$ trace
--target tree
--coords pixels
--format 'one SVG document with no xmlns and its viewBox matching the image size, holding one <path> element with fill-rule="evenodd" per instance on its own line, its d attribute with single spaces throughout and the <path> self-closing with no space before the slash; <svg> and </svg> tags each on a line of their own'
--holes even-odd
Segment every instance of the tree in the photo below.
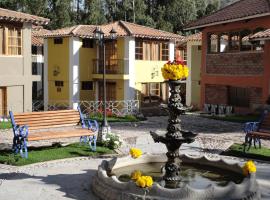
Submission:
<svg viewBox="0 0 270 200">
<path fill-rule="evenodd" d="M 49 0 L 48 7 L 48 12 L 47 14 L 51 21 L 49 25 L 50 28 L 55 29 L 65 27 L 72 25 L 71 16 L 72 11 L 71 10 L 71 4 L 70 0 Z"/>
<path fill-rule="evenodd" d="M 107 22 L 107 20 L 105 16 L 104 3 L 102 0 L 85 0 L 85 2 L 86 12 L 84 13 L 83 22 L 85 22 L 85 24 L 102 24 Z"/>
</svg>

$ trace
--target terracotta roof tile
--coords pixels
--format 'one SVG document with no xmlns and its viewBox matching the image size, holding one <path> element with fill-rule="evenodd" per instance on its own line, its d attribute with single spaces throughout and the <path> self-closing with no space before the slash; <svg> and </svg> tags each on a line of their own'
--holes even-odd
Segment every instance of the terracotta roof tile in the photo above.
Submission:
<svg viewBox="0 0 270 200">
<path fill-rule="evenodd" d="M 190 41 L 201 41 L 202 39 L 202 33 L 200 32 L 198 33 L 186 36 L 184 40 L 185 42 Z"/>
<path fill-rule="evenodd" d="M 32 45 L 37 46 L 43 46 L 44 42 L 43 36 L 50 33 L 51 31 L 48 30 L 43 28 L 42 26 L 32 26 Z"/>
<path fill-rule="evenodd" d="M 250 35 L 250 39 L 254 40 L 259 39 L 270 39 L 270 29 L 268 29 L 264 31 L 261 31 L 251 36 Z"/>
<path fill-rule="evenodd" d="M 164 39 L 168 39 L 183 40 L 184 38 L 185 37 L 179 35 L 168 32 L 155 29 L 148 27 L 135 24 L 127 22 L 119 21 L 111 23 L 110 24 L 100 25 L 102 31 L 105 33 L 105 38 L 106 36 L 108 37 L 112 28 L 116 30 L 118 38 L 119 37 L 128 36 L 132 36 L 140 38 L 149 38 Z M 96 25 L 76 25 L 78 26 L 68 27 L 52 31 L 44 36 L 48 37 L 71 36 L 75 36 L 85 38 L 93 38 L 93 33 L 96 27 Z"/>
<path fill-rule="evenodd" d="M 239 1 L 234 3 L 220 10 L 219 10 L 212 14 L 204 17 L 198 20 L 192 22 L 186 25 L 186 30 L 191 29 L 204 27 L 223 23 L 227 21 L 237 21 L 249 18 L 259 17 L 261 15 L 270 15 L 270 1 L 268 0 L 241 0 Z"/>
<path fill-rule="evenodd" d="M 0 20 L 10 21 L 21 22 L 30 22 L 34 24 L 38 24 L 43 25 L 48 24 L 50 20 L 49 19 L 37 16 L 24 13 L 10 10 L 6 9 L 0 8 Z"/>
</svg>

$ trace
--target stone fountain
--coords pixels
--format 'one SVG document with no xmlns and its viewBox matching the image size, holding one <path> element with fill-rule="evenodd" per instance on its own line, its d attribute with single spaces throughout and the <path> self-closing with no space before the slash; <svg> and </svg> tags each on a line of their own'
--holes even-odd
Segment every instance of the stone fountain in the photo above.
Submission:
<svg viewBox="0 0 270 200">
<path fill-rule="evenodd" d="M 256 174 L 252 173 L 244 178 L 241 166 L 237 164 L 230 164 L 221 159 L 217 160 L 211 160 L 205 157 L 194 157 L 180 154 L 179 149 L 183 143 L 192 143 L 197 135 L 189 131 L 182 130 L 180 116 L 185 111 L 181 103 L 180 90 L 181 81 L 175 81 L 168 81 L 170 88 L 171 95 L 169 99 L 168 107 L 170 115 L 168 121 L 167 132 L 163 135 L 151 132 L 154 141 L 162 143 L 166 145 L 168 151 L 166 154 L 154 155 L 144 155 L 137 159 L 133 159 L 129 156 L 119 158 L 115 158 L 109 161 L 103 161 L 99 167 L 96 176 L 93 177 L 92 186 L 92 190 L 100 199 L 105 200 L 171 200 L 184 199 L 188 200 L 199 199 L 222 199 L 226 200 L 231 199 L 260 199 L 260 194 L 256 180 Z M 202 188 L 194 188 L 188 184 L 183 183 L 182 169 L 181 165 L 187 165 L 194 166 L 198 168 L 217 169 L 223 173 L 227 173 L 236 176 L 243 177 L 236 182 L 229 180 L 226 184 L 221 186 L 214 184 L 206 185 Z M 152 165 L 156 164 L 160 165 L 161 175 L 161 181 L 156 181 L 152 187 L 145 189 L 138 187 L 132 180 L 121 180 L 121 174 L 117 175 L 118 171 L 124 171 L 130 169 L 141 169 L 144 164 Z"/>
</svg>

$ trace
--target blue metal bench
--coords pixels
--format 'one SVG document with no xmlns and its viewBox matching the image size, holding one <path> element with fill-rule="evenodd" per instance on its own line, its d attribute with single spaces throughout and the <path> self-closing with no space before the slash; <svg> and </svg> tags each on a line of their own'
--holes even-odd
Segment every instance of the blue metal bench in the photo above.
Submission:
<svg viewBox="0 0 270 200">
<path fill-rule="evenodd" d="M 13 151 L 16 153 L 20 152 L 21 156 L 27 158 L 28 156 L 28 141 L 33 141 L 65 138 L 72 137 L 80 137 L 80 142 L 88 142 L 91 150 L 96 151 L 96 143 L 98 128 L 98 123 L 94 120 L 84 119 L 80 109 L 76 110 L 60 110 L 56 111 L 36 112 L 25 113 L 19 114 L 15 114 L 11 111 L 9 112 L 13 130 L 14 135 L 13 140 Z M 82 127 L 78 127 L 79 123 Z"/>
<path fill-rule="evenodd" d="M 249 150 L 252 144 L 252 140 L 255 148 L 257 148 L 256 145 L 256 143 L 259 143 L 259 148 L 261 148 L 261 139 L 260 134 L 253 134 L 256 132 L 260 131 L 260 130 L 262 127 L 262 123 L 264 122 L 265 118 L 268 114 L 268 111 L 266 110 L 264 110 L 260 117 L 258 121 L 251 122 L 247 122 L 244 124 L 243 131 L 244 131 L 246 135 L 245 136 L 244 149 L 243 147 L 244 152 L 246 152 L 246 147 L 248 144 L 248 148 L 247 150 Z"/>
</svg>

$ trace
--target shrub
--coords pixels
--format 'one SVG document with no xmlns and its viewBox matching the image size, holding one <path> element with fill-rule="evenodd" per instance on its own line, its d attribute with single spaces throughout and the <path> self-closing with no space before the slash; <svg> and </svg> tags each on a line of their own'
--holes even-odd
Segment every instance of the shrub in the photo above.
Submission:
<svg viewBox="0 0 270 200">
<path fill-rule="evenodd" d="M 112 133 L 111 134 L 107 134 L 105 139 L 102 143 L 102 146 L 109 148 L 113 150 L 118 148 L 122 145 L 123 141 L 120 137 L 121 136 Z"/>
</svg>

